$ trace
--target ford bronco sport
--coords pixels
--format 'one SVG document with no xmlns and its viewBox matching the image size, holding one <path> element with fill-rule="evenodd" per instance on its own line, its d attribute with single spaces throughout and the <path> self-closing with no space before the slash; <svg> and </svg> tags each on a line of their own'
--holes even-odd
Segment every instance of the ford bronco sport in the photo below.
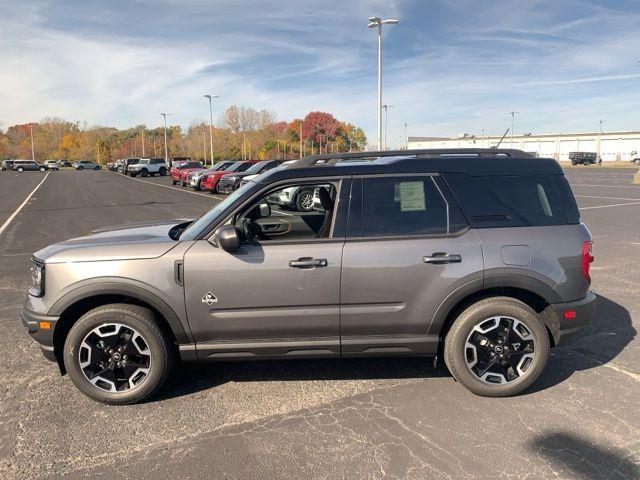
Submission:
<svg viewBox="0 0 640 480">
<path fill-rule="evenodd" d="M 45 353 L 88 396 L 104 403 L 123 404 L 141 401 L 160 389 L 177 357 L 185 361 L 205 361 L 386 356 L 442 356 L 453 377 L 475 394 L 490 396 L 514 395 L 531 385 L 543 371 L 551 348 L 585 326 L 594 315 L 595 295 L 590 292 L 591 234 L 583 224 L 568 182 L 555 159 L 534 158 L 518 150 L 460 149 L 337 154 L 306 157 L 285 169 L 273 169 L 253 179 L 195 221 L 169 221 L 114 227 L 46 247 L 33 255 L 32 282 L 22 314 L 23 324 Z M 268 199 L 284 189 L 302 186 L 314 189 L 320 207 L 306 211 L 284 211 Z"/>
</svg>

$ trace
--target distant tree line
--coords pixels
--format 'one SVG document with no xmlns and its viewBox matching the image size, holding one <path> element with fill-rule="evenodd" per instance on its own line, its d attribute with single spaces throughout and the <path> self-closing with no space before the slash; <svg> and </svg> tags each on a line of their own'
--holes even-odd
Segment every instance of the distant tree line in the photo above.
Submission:
<svg viewBox="0 0 640 480">
<path fill-rule="evenodd" d="M 256 110 L 249 107 L 232 105 L 221 115 L 217 125 L 213 127 L 214 161 L 225 159 L 253 159 L 298 158 L 301 148 L 304 155 L 311 154 L 365 150 L 366 137 L 362 129 L 351 124 L 337 120 L 332 114 L 323 112 L 310 112 L 303 118 L 290 121 L 277 121 L 274 113 L 267 110 Z M 64 160 L 91 160 L 102 163 L 128 157 L 164 157 L 164 127 L 150 128 L 145 125 L 139 125 L 126 129 L 98 126 L 88 127 L 86 123 L 73 122 L 58 118 L 46 118 L 36 123 L 10 126 L 6 131 L 0 131 L 0 159 L 30 159 L 32 154 L 32 133 L 35 157 L 38 162 L 49 159 Z M 210 163 L 209 126 L 207 122 L 193 122 L 185 131 L 178 125 L 167 126 L 167 145 L 169 157 L 186 156 Z"/>
</svg>

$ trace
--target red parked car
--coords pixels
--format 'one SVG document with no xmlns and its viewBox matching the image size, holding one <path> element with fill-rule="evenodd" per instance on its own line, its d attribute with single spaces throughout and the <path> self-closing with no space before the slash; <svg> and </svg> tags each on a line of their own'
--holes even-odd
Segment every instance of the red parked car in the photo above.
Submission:
<svg viewBox="0 0 640 480">
<path fill-rule="evenodd" d="M 257 162 L 257 160 L 252 160 L 248 161 L 237 161 L 225 170 L 221 171 L 217 171 L 209 173 L 202 177 L 201 184 L 201 189 L 210 191 L 212 193 L 217 193 L 217 188 L 219 180 L 225 175 L 233 173 L 237 173 L 245 171 Z"/>
<path fill-rule="evenodd" d="M 176 166 L 172 166 L 170 171 L 170 175 L 173 185 L 175 185 L 179 182 L 182 182 L 182 186 L 186 186 L 186 174 L 191 171 L 204 168 L 202 162 L 197 162 L 191 161 Z M 182 174 L 184 174 L 184 179 L 182 178 Z"/>
</svg>

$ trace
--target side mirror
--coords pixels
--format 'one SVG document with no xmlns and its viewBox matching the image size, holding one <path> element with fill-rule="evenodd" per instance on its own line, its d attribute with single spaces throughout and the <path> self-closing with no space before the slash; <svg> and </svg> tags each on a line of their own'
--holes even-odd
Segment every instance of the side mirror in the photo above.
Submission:
<svg viewBox="0 0 640 480">
<path fill-rule="evenodd" d="M 240 247 L 240 238 L 239 233 L 237 229 L 234 225 L 226 225 L 217 229 L 215 233 L 215 238 L 218 245 L 220 247 L 226 251 L 237 251 Z"/>
<path fill-rule="evenodd" d="M 269 204 L 267 203 L 261 203 L 258 207 L 258 212 L 259 218 L 266 218 L 271 216 L 271 208 Z"/>
</svg>

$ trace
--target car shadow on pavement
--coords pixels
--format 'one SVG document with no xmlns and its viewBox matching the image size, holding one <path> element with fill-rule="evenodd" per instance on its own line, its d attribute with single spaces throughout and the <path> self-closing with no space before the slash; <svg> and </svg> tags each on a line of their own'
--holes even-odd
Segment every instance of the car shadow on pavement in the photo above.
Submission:
<svg viewBox="0 0 640 480">
<path fill-rule="evenodd" d="M 605 446 L 598 442 L 588 441 L 579 437 L 572 433 L 563 431 L 555 431 L 541 434 L 529 442 L 528 447 L 533 453 L 543 457 L 548 461 L 556 476 L 562 478 L 574 478 L 588 480 L 595 480 L 636 479 L 640 478 L 640 466 L 633 463 L 627 452 L 613 447 Z"/>
<path fill-rule="evenodd" d="M 442 360 L 434 367 L 432 357 L 389 357 L 387 358 L 271 360 L 251 362 L 228 362 L 193 364 L 178 363 L 167 384 L 150 401 L 160 401 L 209 389 L 228 382 L 327 380 L 358 380 L 451 377 Z M 596 320 L 566 344 L 553 349 L 547 367 L 535 384 L 520 395 L 524 395 L 546 389 L 563 382 L 575 372 L 600 366 L 614 359 L 635 336 L 636 332 L 632 325 L 630 314 L 625 307 L 598 294 L 598 303 Z"/>
<path fill-rule="evenodd" d="M 556 347 L 551 349 L 551 354 L 547 366 L 537 382 L 522 394 L 525 394 L 547 389 L 564 381 L 577 371 L 586 370 L 604 365 L 614 360 L 635 337 L 637 332 L 633 326 L 629 311 L 622 305 L 601 295 L 597 294 L 597 307 L 595 319 L 574 337 Z"/>
</svg>

